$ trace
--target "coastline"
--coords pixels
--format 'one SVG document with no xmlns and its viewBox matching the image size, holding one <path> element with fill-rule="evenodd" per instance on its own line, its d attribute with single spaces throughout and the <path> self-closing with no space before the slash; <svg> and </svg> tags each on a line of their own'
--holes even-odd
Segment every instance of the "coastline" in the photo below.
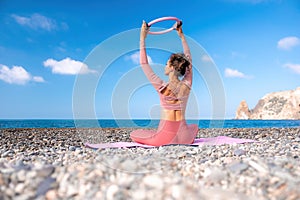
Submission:
<svg viewBox="0 0 300 200">
<path fill-rule="evenodd" d="M 147 199 L 182 199 L 188 196 L 191 199 L 300 199 L 300 193 L 298 189 L 300 182 L 300 128 L 241 128 L 199 129 L 198 137 L 212 137 L 222 135 L 239 138 L 253 139 L 259 142 L 252 143 L 212 146 L 207 145 L 196 147 L 177 145 L 149 149 L 137 148 L 107 149 L 95 150 L 84 147 L 84 142 L 107 142 L 130 141 L 129 134 L 135 128 L 104 128 L 98 129 L 84 128 L 80 129 L 70 128 L 19 128 L 15 129 L 0 129 L 0 191 L 3 195 L 3 199 L 10 199 L 14 198 L 27 199 L 37 198 L 42 199 Z"/>
<path fill-rule="evenodd" d="M 159 124 L 160 119 L 0 119 L 0 129 L 9 128 L 111 128 L 136 128 L 145 127 L 156 128 Z M 198 124 L 199 127 L 204 128 L 271 128 L 275 127 L 280 128 L 285 128 L 300 127 L 300 120 L 286 120 L 282 119 L 274 120 L 253 120 L 239 119 L 241 120 L 233 119 L 187 119 L 187 123 L 192 124 Z"/>
</svg>

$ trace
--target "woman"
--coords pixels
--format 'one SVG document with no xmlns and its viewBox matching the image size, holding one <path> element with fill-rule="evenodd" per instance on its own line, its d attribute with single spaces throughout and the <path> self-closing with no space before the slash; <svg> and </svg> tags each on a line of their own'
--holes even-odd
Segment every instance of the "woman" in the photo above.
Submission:
<svg viewBox="0 0 300 200">
<path fill-rule="evenodd" d="M 149 130 L 136 130 L 131 133 L 131 139 L 136 142 L 149 145 L 158 146 L 169 144 L 192 144 L 198 132 L 198 126 L 195 124 L 191 125 L 187 125 L 185 119 L 185 114 L 186 106 L 192 84 L 192 62 L 190 51 L 180 25 L 177 28 L 178 35 L 181 38 L 184 54 L 177 53 L 170 56 L 165 68 L 165 75 L 169 76 L 169 82 L 165 83 L 155 74 L 148 63 L 145 45 L 145 41 L 149 28 L 145 21 L 143 22 L 140 35 L 140 63 L 145 74 L 159 94 L 161 107 L 161 118 L 158 129 L 157 131 Z M 183 76 L 183 79 L 179 79 Z"/>
</svg>

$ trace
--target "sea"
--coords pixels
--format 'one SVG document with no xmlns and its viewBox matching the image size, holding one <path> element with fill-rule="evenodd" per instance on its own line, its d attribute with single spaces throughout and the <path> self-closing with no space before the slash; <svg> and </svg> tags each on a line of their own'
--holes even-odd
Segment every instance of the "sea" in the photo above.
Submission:
<svg viewBox="0 0 300 200">
<path fill-rule="evenodd" d="M 102 119 L 88 120 L 84 119 L 80 120 L 68 119 L 17 119 L 0 119 L 0 129 L 13 128 L 154 128 L 158 126 L 160 120 L 140 119 L 129 120 L 125 119 Z M 300 120 L 227 120 L 208 120 L 203 119 L 199 120 L 187 120 L 187 124 L 198 124 L 199 128 L 275 128 L 273 127 L 282 128 L 300 128 Z"/>
</svg>

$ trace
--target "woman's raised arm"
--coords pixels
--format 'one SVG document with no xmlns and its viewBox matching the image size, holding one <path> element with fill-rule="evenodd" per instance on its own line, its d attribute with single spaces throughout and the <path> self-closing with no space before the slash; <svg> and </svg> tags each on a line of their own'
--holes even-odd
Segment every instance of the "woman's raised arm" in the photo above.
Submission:
<svg viewBox="0 0 300 200">
<path fill-rule="evenodd" d="M 185 55 L 188 59 L 190 63 L 190 64 L 183 79 L 183 81 L 187 82 L 191 88 L 192 84 L 192 58 L 190 50 L 184 35 L 182 29 L 181 25 L 177 27 L 177 31 L 180 38 L 181 38 L 183 50 Z"/>
<path fill-rule="evenodd" d="M 149 65 L 146 51 L 145 42 L 146 37 L 149 30 L 149 28 L 146 23 L 147 22 L 143 22 L 140 35 L 140 63 L 143 70 L 148 79 L 152 84 L 157 91 L 162 87 L 163 83 L 163 82 L 153 71 L 150 65 Z"/>
</svg>

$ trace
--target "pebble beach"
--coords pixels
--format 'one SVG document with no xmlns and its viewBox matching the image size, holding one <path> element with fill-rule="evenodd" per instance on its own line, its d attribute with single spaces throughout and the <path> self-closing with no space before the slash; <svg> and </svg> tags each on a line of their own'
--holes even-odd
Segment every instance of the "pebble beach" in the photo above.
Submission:
<svg viewBox="0 0 300 200">
<path fill-rule="evenodd" d="M 0 200 L 15 199 L 107 199 L 165 199 L 169 200 L 178 199 L 229 199 L 234 200 L 245 199 L 300 199 L 300 128 L 263 128 L 199 129 L 198 137 L 211 137 L 223 135 L 238 138 L 252 139 L 258 141 L 253 143 L 222 145 L 202 145 L 194 147 L 182 145 L 172 145 L 146 149 L 138 147 L 130 148 L 101 149 L 97 150 L 84 147 L 84 143 L 130 141 L 129 134 L 133 129 L 128 128 L 84 129 L 67 128 L 63 129 L 59 128 L 47 129 L 0 129 Z"/>
</svg>

